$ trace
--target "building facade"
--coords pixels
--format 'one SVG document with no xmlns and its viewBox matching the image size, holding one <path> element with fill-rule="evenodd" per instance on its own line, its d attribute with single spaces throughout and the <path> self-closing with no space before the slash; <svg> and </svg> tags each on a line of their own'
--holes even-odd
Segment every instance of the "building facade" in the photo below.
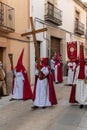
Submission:
<svg viewBox="0 0 87 130">
<path fill-rule="evenodd" d="M 9 59 L 8 54 L 12 54 L 13 56 L 13 60 L 14 68 L 17 63 L 18 58 L 23 48 L 24 48 L 24 54 L 23 61 L 24 65 L 26 68 L 29 75 L 29 68 L 30 62 L 29 64 L 30 55 L 29 38 L 25 37 L 21 37 L 21 34 L 25 32 L 28 27 L 29 29 L 29 15 L 30 9 L 29 11 L 30 6 L 29 4 L 29 0 L 25 0 L 24 2 L 20 0 L 0 0 L 0 60 L 3 64 L 3 68 L 5 69 L 7 76 L 7 82 L 10 89 L 12 85 L 11 80 L 12 82 L 11 67 Z"/>
<path fill-rule="evenodd" d="M 80 42 L 86 43 L 86 36 L 85 38 L 86 32 L 86 8 L 84 4 L 79 0 L 78 1 L 76 0 L 30 0 L 30 16 L 32 16 L 34 20 L 36 30 L 37 29 L 38 29 L 46 27 L 48 28 L 48 31 L 43 33 L 37 34 L 37 41 L 39 49 L 40 57 L 47 57 L 51 58 L 52 55 L 59 52 L 61 53 L 64 66 L 63 67 L 63 73 L 65 76 L 65 66 L 67 59 L 68 61 L 67 54 L 67 42 L 73 41 L 77 41 L 77 45 L 79 50 L 79 46 Z M 35 57 L 34 51 L 33 54 L 30 59 L 30 63 L 33 64 L 35 63 L 31 60 Z M 33 74 L 31 71 L 31 83 L 33 79 Z M 34 68 L 32 65 L 30 70 L 34 72 Z M 34 48 L 33 44 L 30 44 L 30 48 Z M 31 40 L 32 42 L 32 37 Z"/>
</svg>

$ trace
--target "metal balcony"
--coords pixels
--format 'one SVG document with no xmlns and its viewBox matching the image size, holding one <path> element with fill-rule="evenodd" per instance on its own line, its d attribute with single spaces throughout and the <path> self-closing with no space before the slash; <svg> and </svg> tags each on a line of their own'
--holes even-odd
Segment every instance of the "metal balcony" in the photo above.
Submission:
<svg viewBox="0 0 87 130">
<path fill-rule="evenodd" d="M 4 33 L 14 32 L 15 31 L 14 26 L 14 8 L 11 7 L 6 4 L 5 4 L 1 2 L 0 3 L 0 31 Z"/>
<path fill-rule="evenodd" d="M 62 24 L 62 11 L 55 7 L 54 6 L 54 5 L 48 2 L 49 3 L 45 4 L 45 13 L 44 17 L 45 21 L 52 23 L 58 26 L 61 26 Z"/>
<path fill-rule="evenodd" d="M 84 24 L 79 21 L 75 21 L 75 25 L 74 32 L 79 35 L 84 35 Z"/>
</svg>

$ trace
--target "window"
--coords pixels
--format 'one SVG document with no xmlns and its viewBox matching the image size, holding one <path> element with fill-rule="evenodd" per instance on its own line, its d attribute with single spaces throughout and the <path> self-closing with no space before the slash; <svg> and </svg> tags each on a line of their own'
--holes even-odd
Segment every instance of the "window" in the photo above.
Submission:
<svg viewBox="0 0 87 130">
<path fill-rule="evenodd" d="M 75 10 L 75 20 L 79 21 L 80 17 L 80 12 L 77 10 Z"/>
<path fill-rule="evenodd" d="M 54 15 L 54 5 L 49 2 L 48 3 L 48 14 L 53 17 Z"/>
<path fill-rule="evenodd" d="M 2 25 L 3 24 L 4 16 L 4 7 L 2 3 L 0 3 L 0 24 Z"/>
</svg>

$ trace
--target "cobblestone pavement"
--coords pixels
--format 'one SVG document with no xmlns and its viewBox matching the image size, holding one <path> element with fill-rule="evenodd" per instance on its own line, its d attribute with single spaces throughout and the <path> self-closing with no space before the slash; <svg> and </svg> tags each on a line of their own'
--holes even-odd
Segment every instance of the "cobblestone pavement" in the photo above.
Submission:
<svg viewBox="0 0 87 130">
<path fill-rule="evenodd" d="M 70 91 L 70 86 L 66 86 L 66 78 L 65 76 L 64 81 L 62 84 L 57 84 L 55 85 L 55 89 L 58 101 L 58 104 L 55 106 L 44 109 L 40 109 L 33 111 L 32 112 L 31 106 L 32 108 L 33 104 L 32 100 L 22 101 L 23 100 L 15 101 L 9 101 L 9 100 L 11 97 L 11 95 L 7 97 L 2 97 L 2 99 L 0 101 L 0 130 L 87 130 L 87 118 L 86 107 L 83 109 L 79 109 L 79 107 L 76 103 L 76 105 L 72 105 L 68 103 Z"/>
</svg>

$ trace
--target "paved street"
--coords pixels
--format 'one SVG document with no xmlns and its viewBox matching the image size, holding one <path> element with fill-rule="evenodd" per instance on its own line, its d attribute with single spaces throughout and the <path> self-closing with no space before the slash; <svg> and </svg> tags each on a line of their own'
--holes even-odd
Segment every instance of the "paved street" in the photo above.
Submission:
<svg viewBox="0 0 87 130">
<path fill-rule="evenodd" d="M 23 101 L 9 101 L 9 100 L 11 97 L 11 95 L 7 97 L 2 97 L 2 99 L 0 101 L 0 130 L 87 130 L 87 108 L 86 106 L 82 109 L 79 108 L 79 105 L 76 104 L 74 105 L 69 104 L 68 102 L 70 91 L 70 86 L 65 86 L 66 82 L 66 78 L 64 78 L 64 80 L 63 84 L 56 84 L 55 87 L 56 92 L 58 101 L 58 105 L 44 109 L 40 109 L 33 111 L 31 109 L 32 105 L 33 107 L 33 103 L 31 100 Z"/>
</svg>

